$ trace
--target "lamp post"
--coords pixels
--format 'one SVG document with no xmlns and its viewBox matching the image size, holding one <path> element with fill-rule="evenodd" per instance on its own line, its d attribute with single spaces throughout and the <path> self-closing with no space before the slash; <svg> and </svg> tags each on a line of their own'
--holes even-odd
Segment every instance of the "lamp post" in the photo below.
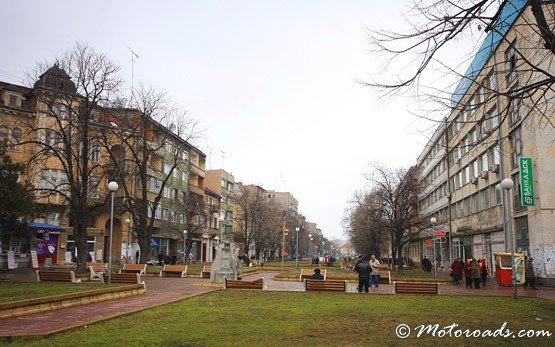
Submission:
<svg viewBox="0 0 555 347">
<path fill-rule="evenodd" d="M 325 246 L 325 241 L 323 241 L 321 242 L 322 246 L 322 257 L 325 257 L 325 248 L 324 244 Z"/>
<path fill-rule="evenodd" d="M 312 234 L 307 235 L 309 236 L 309 247 L 308 245 L 309 258 L 310 264 L 312 264 L 312 260 L 311 247 L 311 241 L 313 241 Z"/>
<path fill-rule="evenodd" d="M 127 239 L 126 258 L 126 262 L 130 260 L 130 249 L 131 245 L 130 234 L 130 225 L 131 221 L 129 218 L 125 218 L 125 223 L 127 227 Z"/>
<path fill-rule="evenodd" d="M 433 238 L 434 244 L 433 250 L 434 256 L 433 254 L 434 273 L 434 278 L 438 277 L 437 276 L 437 272 L 436 255 L 436 241 L 435 228 L 435 224 L 437 221 L 435 217 L 431 217 L 430 221 L 432 225 Z"/>
<path fill-rule="evenodd" d="M 283 223 L 282 230 L 282 248 L 281 252 L 282 260 L 282 268 L 281 266 L 282 273 L 284 270 L 284 265 L 285 247 L 285 236 L 287 235 L 286 230 L 285 223 Z"/>
<path fill-rule="evenodd" d="M 299 249 L 299 234 L 300 228 L 298 227 L 295 228 L 296 232 L 296 269 L 298 269 L 298 265 Z"/>
<path fill-rule="evenodd" d="M 183 263 L 185 266 L 186 262 L 186 258 L 187 256 L 186 249 L 186 240 L 187 230 L 183 230 L 184 237 L 183 246 Z"/>
<path fill-rule="evenodd" d="M 113 219 L 114 203 L 115 193 L 119 187 L 117 183 L 118 182 L 112 181 L 108 183 L 108 190 L 110 191 L 111 197 L 111 202 L 110 223 L 109 246 L 109 251 L 108 274 L 108 281 L 106 282 L 110 283 L 111 281 L 112 267 L 112 249 L 113 227 Z"/>
<path fill-rule="evenodd" d="M 506 178 L 501 181 L 501 187 L 506 190 L 507 212 L 504 216 L 506 225 L 507 225 L 507 230 L 509 234 L 510 239 L 511 255 L 512 283 L 513 291 L 513 298 L 516 299 L 518 298 L 516 283 L 516 272 L 514 258 L 515 258 L 514 251 L 515 247 L 514 242 L 514 237 L 512 229 L 511 210 L 512 208 L 510 192 L 514 186 L 514 182 L 510 178 Z"/>
</svg>

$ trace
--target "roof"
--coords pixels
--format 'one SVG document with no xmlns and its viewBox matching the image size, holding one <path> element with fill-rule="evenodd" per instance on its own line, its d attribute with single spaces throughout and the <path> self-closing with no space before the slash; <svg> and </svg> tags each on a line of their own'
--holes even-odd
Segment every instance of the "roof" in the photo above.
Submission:
<svg viewBox="0 0 555 347">
<path fill-rule="evenodd" d="M 451 98 L 453 108 L 457 105 L 468 91 L 474 81 L 483 69 L 490 58 L 497 49 L 516 20 L 526 7 L 528 0 L 508 0 L 501 12 L 497 21 L 492 27 L 488 34 L 485 38 L 460 82 L 458 84 L 453 93 Z"/>
</svg>

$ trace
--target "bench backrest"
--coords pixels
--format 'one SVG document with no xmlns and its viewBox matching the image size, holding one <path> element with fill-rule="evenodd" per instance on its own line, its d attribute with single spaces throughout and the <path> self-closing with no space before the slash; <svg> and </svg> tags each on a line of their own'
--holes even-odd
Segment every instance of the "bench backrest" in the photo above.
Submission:
<svg viewBox="0 0 555 347">
<path fill-rule="evenodd" d="M 146 269 L 147 265 L 145 264 L 124 264 L 124 265 L 121 271 L 122 273 L 126 272 L 133 273 L 146 273 Z"/>
<path fill-rule="evenodd" d="M 263 278 L 254 281 L 234 280 L 225 278 L 225 288 L 228 289 L 252 289 L 263 290 Z"/>
<path fill-rule="evenodd" d="M 37 282 L 46 281 L 69 282 L 78 282 L 75 277 L 74 271 L 50 271 L 36 270 L 37 278 Z"/>
<path fill-rule="evenodd" d="M 418 294 L 430 294 L 434 295 L 438 294 L 438 283 L 434 282 L 395 282 L 395 293 Z"/>
<path fill-rule="evenodd" d="M 111 283 L 134 283 L 141 284 L 140 275 L 137 273 L 112 273 L 111 276 Z"/>
<path fill-rule="evenodd" d="M 164 265 L 163 270 L 161 271 L 168 272 L 181 272 L 186 271 L 187 267 L 186 265 Z"/>
<path fill-rule="evenodd" d="M 333 291 L 346 292 L 346 281 L 336 280 L 315 280 L 305 279 L 305 291 Z"/>
<path fill-rule="evenodd" d="M 204 266 L 203 267 L 202 272 L 211 272 L 211 265 L 206 265 Z"/>
</svg>

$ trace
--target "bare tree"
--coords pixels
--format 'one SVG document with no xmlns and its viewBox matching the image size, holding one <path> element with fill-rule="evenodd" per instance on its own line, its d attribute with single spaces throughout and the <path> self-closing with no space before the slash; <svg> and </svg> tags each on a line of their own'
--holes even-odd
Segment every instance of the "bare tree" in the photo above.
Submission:
<svg viewBox="0 0 555 347">
<path fill-rule="evenodd" d="M 386 249 L 386 242 L 389 242 L 388 232 L 384 228 L 384 223 L 376 196 L 372 191 L 364 193 L 360 192 L 354 194 L 350 206 L 346 211 L 344 222 L 346 227 L 346 231 L 357 253 L 370 255 L 374 254 L 379 257 L 383 255 Z"/>
<path fill-rule="evenodd" d="M 188 231 L 193 232 L 197 225 L 193 220 L 195 213 L 205 205 L 202 198 L 188 193 L 188 182 L 186 178 L 182 191 L 167 191 L 168 182 L 174 178 L 181 180 L 190 170 L 189 152 L 191 145 L 187 142 L 196 135 L 196 122 L 189 118 L 185 112 L 174 106 L 166 94 L 151 87 L 147 88 L 141 85 L 135 92 L 130 108 L 115 107 L 104 110 L 103 121 L 106 131 L 102 132 L 100 142 L 109 155 L 111 165 L 108 175 L 122 185 L 123 193 L 120 200 L 124 210 L 131 214 L 141 250 L 141 262 L 146 263 L 151 239 L 155 231 L 154 224 L 156 219 L 165 219 L 175 223 L 181 219 L 184 225 L 189 226 Z M 169 193 L 178 212 L 171 211 L 170 216 L 161 216 L 161 199 Z M 183 213 L 181 218 L 174 213 Z"/>
<path fill-rule="evenodd" d="M 414 167 L 408 170 L 401 169 L 394 171 L 378 166 L 374 166 L 372 171 L 367 178 L 372 187 L 370 194 L 370 199 L 374 200 L 374 204 L 372 214 L 379 217 L 374 221 L 381 224 L 381 229 L 389 231 L 393 257 L 400 266 L 396 269 L 402 269 L 402 252 L 403 246 L 417 236 L 419 231 L 427 225 L 423 219 L 418 213 L 418 181 L 416 175 L 416 171 Z"/>
<path fill-rule="evenodd" d="M 426 100 L 435 100 L 440 107 L 415 112 L 418 117 L 435 121 L 444 117 L 446 110 L 461 114 L 461 117 L 450 119 L 448 126 L 456 128 L 471 122 L 491 126 L 486 131 L 494 131 L 505 122 L 512 122 L 516 116 L 532 131 L 546 127 L 553 128 L 553 114 L 555 110 L 553 99 L 555 78 L 552 67 L 555 56 L 555 8 L 552 1 L 528 0 L 426 0 L 413 1 L 407 27 L 411 28 L 404 32 L 368 29 L 368 34 L 373 52 L 385 61 L 384 73 L 365 84 L 387 93 L 401 93 L 415 87 Z M 446 56 L 462 42 L 483 42 L 474 50 L 476 54 L 465 73 L 457 73 L 460 62 L 448 63 Z M 437 75 L 439 69 L 455 77 L 459 84 L 453 89 L 451 85 L 438 85 L 437 76 L 432 83 L 430 78 L 432 71 Z M 508 47 L 502 59 L 482 59 L 500 46 Z M 463 146 L 473 146 L 492 139 L 485 136 L 479 136 L 474 142 Z M 481 113 L 473 119 L 466 119 L 464 114 L 475 111 Z M 491 112 L 491 107 L 496 101 L 498 110 Z M 505 134 L 498 139 L 506 138 L 510 134 Z M 514 34 L 506 35 L 509 30 Z"/>
<path fill-rule="evenodd" d="M 101 163 L 97 161 L 91 143 L 98 132 L 98 123 L 97 110 L 102 106 L 110 103 L 118 91 L 121 84 L 118 67 L 103 54 L 85 44 L 77 43 L 75 47 L 67 52 L 53 63 L 38 64 L 36 69 L 29 73 L 29 79 L 40 74 L 33 86 L 33 96 L 38 112 L 34 117 L 21 118 L 22 126 L 30 131 L 29 141 L 22 141 L 19 145 L 34 144 L 34 150 L 28 164 L 33 172 L 35 180 L 39 182 L 37 189 L 40 193 L 38 201 L 43 204 L 54 204 L 67 207 L 67 212 L 78 252 L 78 272 L 83 272 L 88 253 L 87 246 L 87 228 L 90 222 L 91 212 L 105 205 L 105 199 L 98 196 L 98 185 L 105 173 Z"/>
</svg>

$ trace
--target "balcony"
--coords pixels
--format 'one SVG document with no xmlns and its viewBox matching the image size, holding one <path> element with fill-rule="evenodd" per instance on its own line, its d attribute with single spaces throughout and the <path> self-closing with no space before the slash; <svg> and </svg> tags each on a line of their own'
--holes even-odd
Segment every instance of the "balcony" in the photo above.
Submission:
<svg viewBox="0 0 555 347">
<path fill-rule="evenodd" d="M 200 177 L 204 178 L 205 176 L 205 171 L 200 168 L 199 167 L 195 165 L 191 165 L 190 168 L 191 172 L 199 176 Z"/>
</svg>

